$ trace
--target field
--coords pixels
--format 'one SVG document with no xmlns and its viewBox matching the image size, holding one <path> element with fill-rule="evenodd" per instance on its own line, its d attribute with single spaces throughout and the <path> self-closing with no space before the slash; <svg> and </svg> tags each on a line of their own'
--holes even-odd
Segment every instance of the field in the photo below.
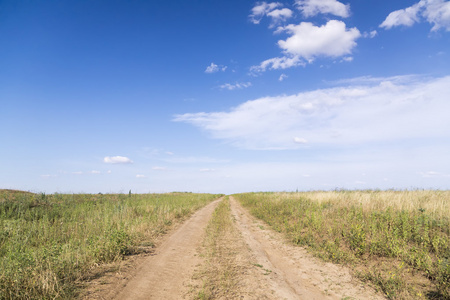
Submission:
<svg viewBox="0 0 450 300">
<path fill-rule="evenodd" d="M 155 254 L 144 256 L 139 261 L 140 273 L 124 274 L 135 281 L 127 284 L 128 291 L 114 281 L 109 282 L 105 279 L 98 291 L 85 299 L 110 299 L 133 292 L 147 298 L 165 298 L 170 290 L 171 298 L 212 299 L 247 298 L 296 299 L 301 295 L 308 295 L 314 298 L 355 299 L 450 299 L 450 191 L 327 191 L 284 193 L 246 193 L 223 197 L 215 202 L 221 195 L 184 193 L 152 194 L 54 194 L 50 195 L 0 190 L 0 299 L 63 299 L 84 297 L 82 292 L 89 280 L 102 274 L 96 271 L 105 264 L 125 261 L 131 255 L 155 249 Z M 172 228 L 174 223 L 181 224 L 175 233 Z M 150 277 L 153 285 L 144 284 Z M 155 245 L 157 237 L 164 242 Z"/>
<path fill-rule="evenodd" d="M 235 195 L 252 214 L 261 219 L 278 231 L 286 234 L 293 243 L 304 246 L 322 259 L 351 266 L 357 276 L 378 286 L 388 298 L 399 299 L 450 298 L 450 191 L 421 191 L 347 191 L 284 193 L 252 193 Z"/>
<path fill-rule="evenodd" d="M 47 299 L 76 297 L 77 285 L 87 277 L 98 265 L 122 259 L 126 255 L 136 253 L 152 245 L 154 239 L 165 232 L 174 220 L 183 219 L 199 208 L 216 199 L 219 195 L 183 193 L 159 194 L 111 194 L 107 195 L 59 194 L 50 195 L 5 191 L 0 191 L 0 299 Z"/>
</svg>

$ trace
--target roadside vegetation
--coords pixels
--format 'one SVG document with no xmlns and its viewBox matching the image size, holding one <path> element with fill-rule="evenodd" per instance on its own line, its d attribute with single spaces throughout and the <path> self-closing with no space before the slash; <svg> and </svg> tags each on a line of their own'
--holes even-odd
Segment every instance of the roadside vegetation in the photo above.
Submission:
<svg viewBox="0 0 450 300">
<path fill-rule="evenodd" d="M 407 191 L 347 191 L 285 193 L 249 193 L 233 195 L 255 216 L 263 220 L 277 231 L 282 232 L 295 244 L 305 246 L 317 256 L 325 260 L 349 265 L 358 277 L 373 284 L 390 299 L 450 299 L 450 191 L 429 191 L 425 190 Z"/>
<path fill-rule="evenodd" d="M 0 190 L 0 299 L 49 299 L 72 298 L 77 295 L 77 286 L 99 265 L 123 259 L 128 254 L 139 253 L 143 248 L 151 246 L 156 237 L 166 232 L 167 228 L 177 219 L 182 219 L 221 195 L 184 193 L 156 194 L 78 194 L 54 194 L 50 195 Z"/>
</svg>

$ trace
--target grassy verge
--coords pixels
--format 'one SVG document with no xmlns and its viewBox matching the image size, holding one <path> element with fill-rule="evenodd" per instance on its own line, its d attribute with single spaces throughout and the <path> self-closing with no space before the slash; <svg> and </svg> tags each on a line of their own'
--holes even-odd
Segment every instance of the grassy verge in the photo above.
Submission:
<svg viewBox="0 0 450 300">
<path fill-rule="evenodd" d="M 218 206 L 214 212 L 212 218 L 207 227 L 203 253 L 206 261 L 205 267 L 201 272 L 200 276 L 203 280 L 203 285 L 196 295 L 195 299 L 219 299 L 223 298 L 232 299 L 237 289 L 237 280 L 238 268 L 234 261 L 236 258 L 236 246 L 233 240 L 236 239 L 237 233 L 231 215 L 229 200 L 227 196 Z"/>
<path fill-rule="evenodd" d="M 328 261 L 347 264 L 352 267 L 358 276 L 373 283 L 391 299 L 450 299 L 450 191 L 335 191 L 329 192 L 280 193 L 251 193 L 235 195 L 252 214 L 268 223 L 277 231 L 286 233 L 294 243 L 306 246 L 316 255 Z"/>
<path fill-rule="evenodd" d="M 218 197 L 218 195 L 184 193 L 131 195 L 127 194 L 93 195 L 83 194 L 67 195 L 59 194 L 49 195 L 0 191 L 0 299 L 41 299 L 72 298 L 76 296 L 76 282 L 82 281 L 90 270 L 101 264 L 122 259 L 125 255 L 138 252 L 141 246 L 149 246 L 154 238 L 162 234 L 175 219 L 183 218 Z"/>
</svg>

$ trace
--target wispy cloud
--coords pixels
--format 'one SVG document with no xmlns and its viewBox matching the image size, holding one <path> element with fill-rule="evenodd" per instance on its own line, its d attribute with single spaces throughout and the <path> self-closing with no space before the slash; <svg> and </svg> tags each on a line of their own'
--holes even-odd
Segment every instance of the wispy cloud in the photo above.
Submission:
<svg viewBox="0 0 450 300">
<path fill-rule="evenodd" d="M 446 177 L 450 177 L 450 175 L 449 174 L 445 174 L 440 172 L 432 171 L 429 171 L 425 172 L 420 172 L 420 173 L 423 178 L 433 178 Z"/>
<path fill-rule="evenodd" d="M 252 8 L 251 13 L 249 16 L 251 22 L 255 24 L 259 24 L 262 18 L 275 9 L 282 6 L 282 4 L 278 2 L 266 3 L 268 2 L 258 2 L 257 5 L 256 5 Z"/>
<path fill-rule="evenodd" d="M 311 17 L 315 16 L 319 14 L 331 14 L 340 17 L 345 18 L 349 17 L 350 13 L 350 6 L 335 0 L 296 0 L 295 3 L 305 18 L 306 17 Z"/>
<path fill-rule="evenodd" d="M 145 178 L 148 177 L 142 174 L 138 174 L 137 173 L 136 178 Z"/>
<path fill-rule="evenodd" d="M 186 157 L 173 157 L 166 159 L 164 159 L 165 162 L 172 163 L 188 164 L 203 163 L 226 163 L 231 161 L 229 160 L 219 159 L 211 157 L 203 156 L 190 156 Z M 175 117 L 174 121 L 180 121 L 182 120 L 177 120 L 177 117 Z"/>
<path fill-rule="evenodd" d="M 111 164 L 132 164 L 133 162 L 132 160 L 127 157 L 121 156 L 106 156 L 103 161 L 106 163 Z"/>
<path fill-rule="evenodd" d="M 388 142 L 394 140 L 403 140 L 423 138 L 450 138 L 450 120 L 446 114 L 450 109 L 448 98 L 450 91 L 450 77 L 431 79 L 411 80 L 412 76 L 402 79 L 392 80 L 380 78 L 376 81 L 367 80 L 366 85 L 350 85 L 274 97 L 266 97 L 246 102 L 228 111 L 207 113 L 205 112 L 184 114 L 175 116 L 174 121 L 190 123 L 209 133 L 213 138 L 225 140 L 238 147 L 250 149 L 292 149 L 301 147 L 302 141 L 307 141 L 309 146 L 357 144 L 369 142 Z"/>
<path fill-rule="evenodd" d="M 168 169 L 165 167 L 158 166 L 154 166 L 153 168 L 152 166 L 152 170 L 160 171 L 164 171 Z"/>
<path fill-rule="evenodd" d="M 282 81 L 287 78 L 289 77 L 285 74 L 281 74 L 278 80 L 281 81 Z"/>
<path fill-rule="evenodd" d="M 298 137 L 296 137 L 293 139 L 295 143 L 300 144 L 307 144 L 308 142 L 306 139 Z"/>
<path fill-rule="evenodd" d="M 415 4 L 406 8 L 394 11 L 389 14 L 380 26 L 381 27 L 387 29 L 398 26 L 405 26 L 409 27 L 424 20 L 433 25 L 431 31 L 436 31 L 443 28 L 447 31 L 450 31 L 450 2 L 442 0 L 421 0 Z"/>
<path fill-rule="evenodd" d="M 234 84 L 226 83 L 219 86 L 220 89 L 224 89 L 231 90 L 247 88 L 251 86 L 252 86 L 251 82 L 244 82 L 240 83 L 236 83 Z"/>
<path fill-rule="evenodd" d="M 219 71 L 224 71 L 228 68 L 226 67 L 228 66 L 218 65 L 212 62 L 205 70 L 205 73 L 215 73 Z"/>
</svg>

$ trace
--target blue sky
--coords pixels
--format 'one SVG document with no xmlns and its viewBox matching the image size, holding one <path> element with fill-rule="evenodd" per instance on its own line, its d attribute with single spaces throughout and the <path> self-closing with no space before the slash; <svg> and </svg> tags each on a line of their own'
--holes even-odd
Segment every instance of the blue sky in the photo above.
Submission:
<svg viewBox="0 0 450 300">
<path fill-rule="evenodd" d="M 43 192 L 160 192 L 181 191 L 229 193 L 255 191 L 325 190 L 338 188 L 361 189 L 450 188 L 450 2 L 441 0 L 378 1 L 297 0 L 274 2 L 196 0 L 192 1 L 26 1 L 0 0 L 0 187 Z"/>
</svg>

